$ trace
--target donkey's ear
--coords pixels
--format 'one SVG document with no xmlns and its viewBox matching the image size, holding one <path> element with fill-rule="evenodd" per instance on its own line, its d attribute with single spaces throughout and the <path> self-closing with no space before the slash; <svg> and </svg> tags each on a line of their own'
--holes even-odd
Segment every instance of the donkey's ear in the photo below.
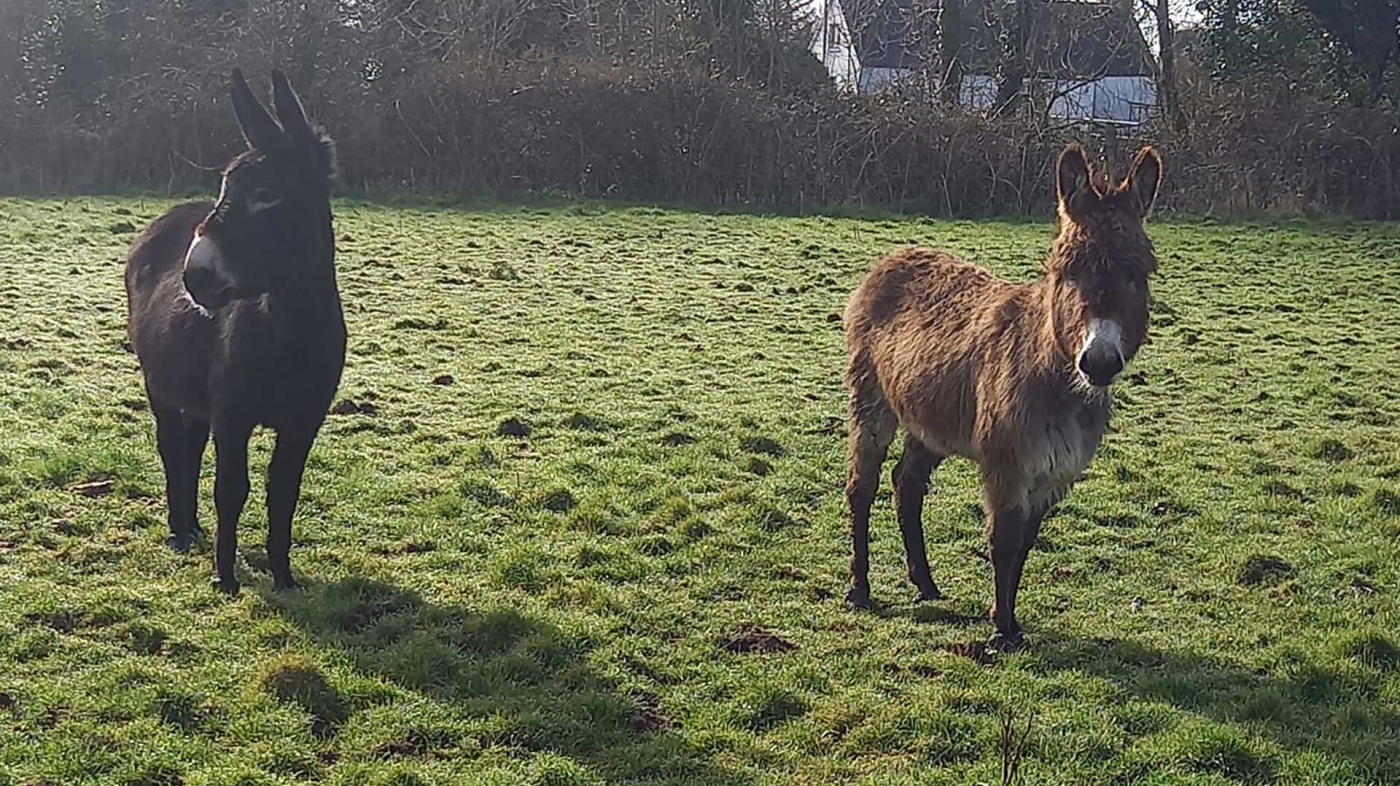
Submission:
<svg viewBox="0 0 1400 786">
<path fill-rule="evenodd" d="M 1071 143 L 1062 152 L 1058 160 L 1056 180 L 1058 198 L 1061 205 L 1068 205 L 1075 196 L 1091 187 L 1092 176 L 1089 162 L 1082 147 L 1076 143 Z"/>
<path fill-rule="evenodd" d="M 289 138 L 297 143 L 314 142 L 315 138 L 301 101 L 282 72 L 274 69 L 272 73 L 273 99 L 277 117 Z"/>
<path fill-rule="evenodd" d="M 298 96 L 283 72 L 274 69 L 272 73 L 274 106 L 289 143 L 300 153 L 308 155 L 328 177 L 335 177 L 335 144 L 321 127 L 312 125 Z"/>
<path fill-rule="evenodd" d="M 1157 197 L 1163 169 L 1162 158 L 1152 146 L 1145 146 L 1138 152 L 1120 189 L 1132 193 L 1136 198 L 1144 217 L 1149 213 Z"/>
<path fill-rule="evenodd" d="M 243 136 L 250 149 L 255 148 L 271 150 L 281 145 L 283 138 L 282 130 L 269 114 L 262 104 L 252 93 L 240 69 L 235 68 L 232 73 L 232 85 L 231 90 L 235 112 Z"/>
</svg>

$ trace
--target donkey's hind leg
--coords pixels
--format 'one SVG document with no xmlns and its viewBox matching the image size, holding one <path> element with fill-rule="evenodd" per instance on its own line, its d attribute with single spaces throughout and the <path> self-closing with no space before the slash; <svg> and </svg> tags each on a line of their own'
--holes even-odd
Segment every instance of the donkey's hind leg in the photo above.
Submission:
<svg viewBox="0 0 1400 786">
<path fill-rule="evenodd" d="M 852 394 L 850 406 L 850 431 L 848 439 L 848 478 L 846 493 L 852 519 L 853 554 L 851 563 L 852 585 L 845 597 L 853 608 L 866 609 L 871 607 L 868 573 L 870 511 L 879 486 L 880 469 L 896 431 L 896 419 L 881 398 Z"/>
<path fill-rule="evenodd" d="M 150 397 L 151 407 L 157 423 L 157 443 L 164 468 L 170 535 L 168 541 L 171 548 L 179 552 L 188 551 L 192 541 L 203 534 L 197 519 L 197 499 L 200 468 L 210 429 L 208 422 L 188 416 L 179 409 Z"/>
<path fill-rule="evenodd" d="M 922 515 L 922 510 L 932 472 L 944 457 L 933 452 L 914 436 L 908 435 L 905 440 L 904 451 L 892 474 L 898 517 L 907 559 L 908 577 L 918 590 L 916 602 L 941 599 L 941 593 L 932 579 L 926 553 Z"/>
</svg>

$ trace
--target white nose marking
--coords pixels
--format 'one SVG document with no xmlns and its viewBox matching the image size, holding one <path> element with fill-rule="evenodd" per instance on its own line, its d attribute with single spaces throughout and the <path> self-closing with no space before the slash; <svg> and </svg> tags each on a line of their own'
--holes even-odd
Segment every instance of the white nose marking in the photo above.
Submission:
<svg viewBox="0 0 1400 786">
<path fill-rule="evenodd" d="M 1111 353 L 1115 354 L 1120 369 L 1126 366 L 1126 360 L 1121 343 L 1121 326 L 1113 320 L 1099 319 L 1091 319 L 1088 331 L 1075 363 L 1076 367 L 1080 367 L 1084 358 L 1092 356 L 1102 357 Z M 1080 370 L 1081 377 L 1088 381 L 1088 377 Z"/>
<path fill-rule="evenodd" d="M 1103 319 L 1091 319 L 1088 332 L 1081 350 L 1081 355 L 1097 350 L 1101 351 L 1110 347 L 1122 361 L 1124 357 L 1121 342 L 1122 333 L 1121 327 L 1116 321 Z"/>
</svg>

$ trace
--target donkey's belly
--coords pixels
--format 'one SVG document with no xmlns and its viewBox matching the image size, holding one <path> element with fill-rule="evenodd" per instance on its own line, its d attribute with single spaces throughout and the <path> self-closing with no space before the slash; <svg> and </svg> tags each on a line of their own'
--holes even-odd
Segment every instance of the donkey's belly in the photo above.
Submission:
<svg viewBox="0 0 1400 786">
<path fill-rule="evenodd" d="M 336 392 L 341 374 L 339 358 L 332 355 L 320 362 L 309 362 L 301 367 L 236 366 L 217 370 L 212 380 L 211 391 L 217 399 L 220 390 L 236 392 L 234 396 L 215 403 L 216 408 L 230 407 L 258 425 L 280 431 L 319 424 L 325 417 Z"/>
<path fill-rule="evenodd" d="M 980 463 L 981 457 L 969 438 L 962 434 L 955 428 L 943 428 L 933 427 L 925 421 L 911 419 L 903 421 L 906 430 L 928 449 L 941 456 L 958 456 L 971 459 Z"/>
<path fill-rule="evenodd" d="M 976 412 L 971 389 L 966 383 L 947 375 L 925 373 L 905 379 L 894 379 L 893 391 L 887 389 L 886 394 L 902 426 L 930 450 L 942 456 L 960 456 L 980 462 L 981 458 L 972 438 L 972 433 Z"/>
</svg>

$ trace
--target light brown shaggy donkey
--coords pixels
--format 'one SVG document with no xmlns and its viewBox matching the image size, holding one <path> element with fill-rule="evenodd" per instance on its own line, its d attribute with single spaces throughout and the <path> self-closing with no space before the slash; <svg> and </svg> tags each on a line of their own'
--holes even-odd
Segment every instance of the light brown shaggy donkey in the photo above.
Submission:
<svg viewBox="0 0 1400 786">
<path fill-rule="evenodd" d="M 974 459 L 982 468 L 986 521 L 995 575 L 993 647 L 1014 650 L 1024 639 L 1014 611 L 1023 566 L 1048 510 L 1061 499 L 1088 464 L 1106 429 L 1111 411 L 1107 389 L 1136 352 L 1148 329 L 1148 278 L 1158 265 L 1143 223 L 1155 199 L 1162 171 L 1161 157 L 1149 146 L 1137 154 L 1125 179 L 1115 186 L 1092 168 L 1078 144 L 1064 149 L 1057 164 L 1058 228 L 1042 278 L 1032 283 L 1010 283 L 948 253 L 925 248 L 903 249 L 880 262 L 855 291 L 845 314 L 850 412 L 847 497 L 851 509 L 854 554 L 849 604 L 869 608 L 868 555 L 869 519 L 881 467 L 899 425 L 907 432 L 903 455 L 893 471 L 896 507 L 907 557 L 908 574 L 922 601 L 941 597 L 927 563 L 921 513 L 931 473 L 947 455 Z"/>
</svg>

